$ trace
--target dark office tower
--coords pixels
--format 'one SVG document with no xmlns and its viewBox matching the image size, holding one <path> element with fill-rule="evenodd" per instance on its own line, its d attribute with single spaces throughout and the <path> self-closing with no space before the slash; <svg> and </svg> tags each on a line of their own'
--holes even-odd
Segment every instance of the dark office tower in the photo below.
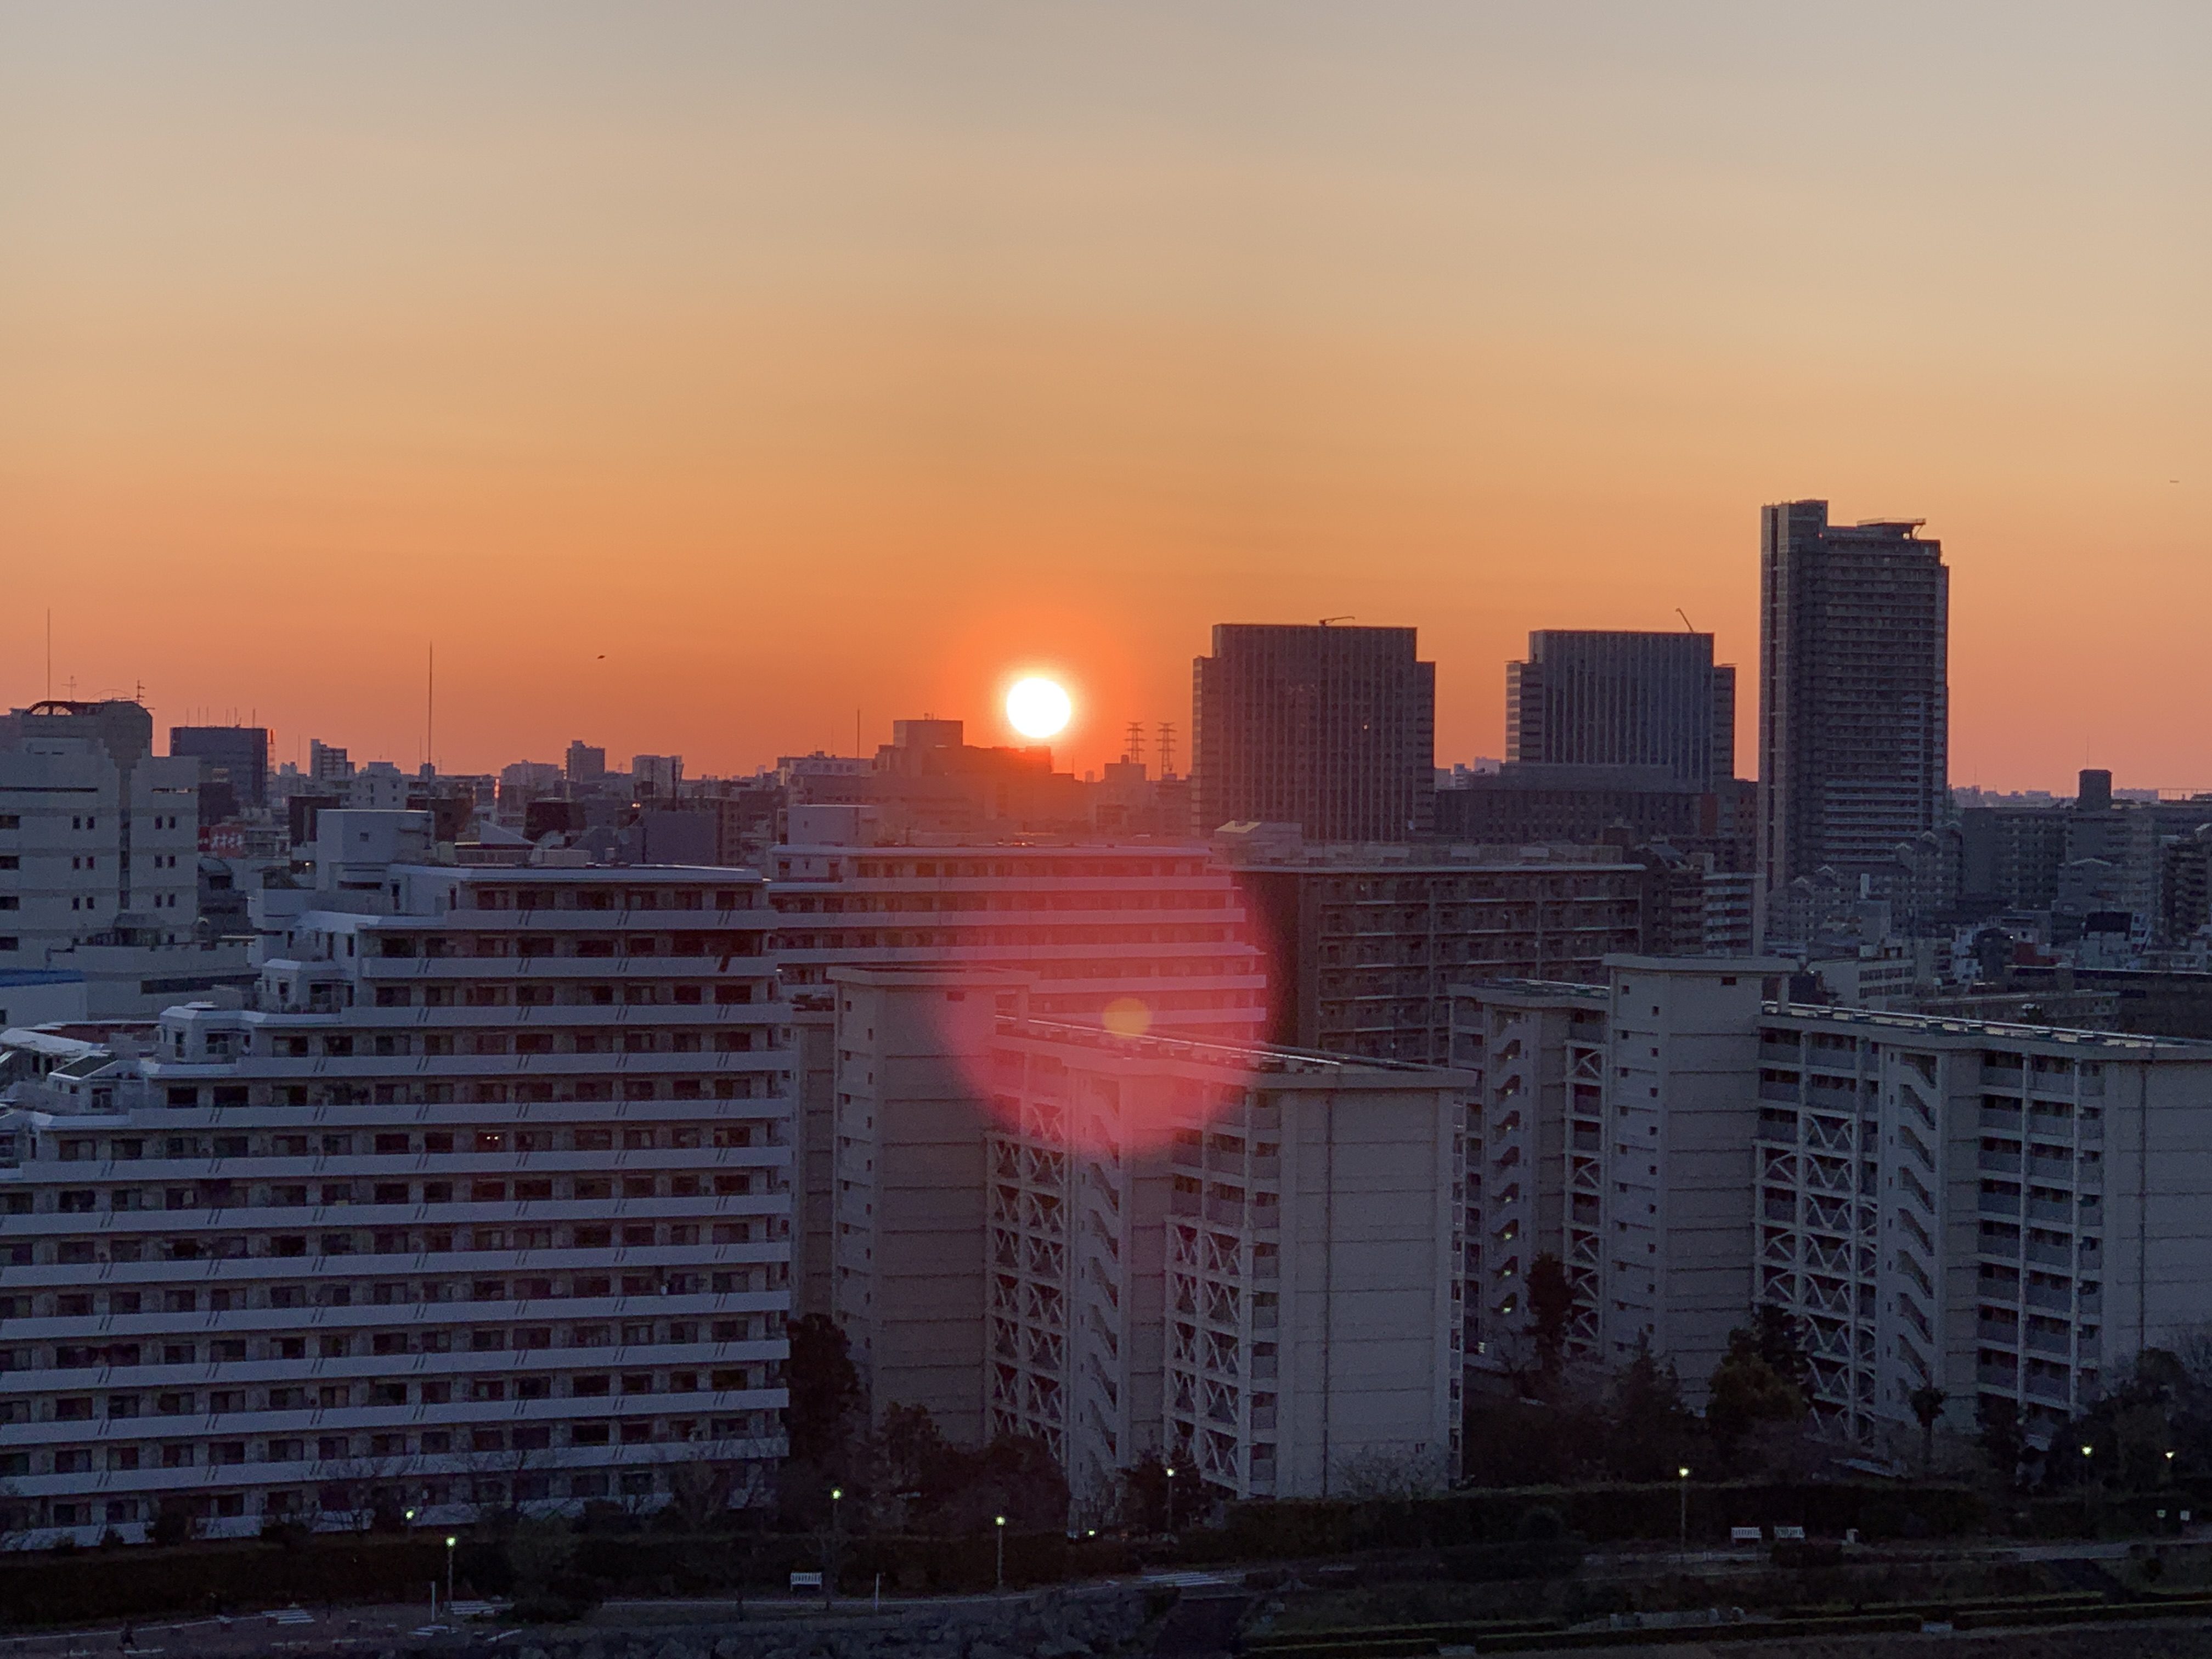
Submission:
<svg viewBox="0 0 2212 1659">
<path fill-rule="evenodd" d="M 1734 668 L 1713 664 L 1713 636 L 1707 633 L 1540 630 L 1530 633 L 1528 659 L 1507 665 L 1507 760 L 1530 764 L 1664 767 L 1675 785 L 1704 793 L 1734 775 Z"/>
<path fill-rule="evenodd" d="M 240 805 L 259 806 L 265 805 L 269 738 L 266 728 L 238 726 L 180 726 L 171 728 L 170 756 L 197 758 L 203 763 L 203 779 L 228 781 Z M 216 772 L 223 774 L 223 780 L 213 780 Z"/>
<path fill-rule="evenodd" d="M 1940 822 L 1948 791 L 1948 574 L 1938 542 L 1917 537 L 1918 520 L 1875 520 L 1845 527 L 1829 524 L 1827 502 L 1802 500 L 1763 508 L 1759 811 L 1759 866 L 1769 893 L 1826 865 L 1842 870 L 1891 859 L 1897 847 Z"/>
<path fill-rule="evenodd" d="M 576 738 L 568 747 L 565 767 L 566 780 L 572 785 L 603 781 L 606 776 L 605 751 L 604 746 L 589 745 Z"/>
<path fill-rule="evenodd" d="M 1212 629 L 1212 655 L 1194 659 L 1193 742 L 1194 827 L 1201 836 L 1236 821 L 1297 823 L 1309 839 L 1327 842 L 1404 842 L 1429 833 L 1433 819 L 1434 665 L 1417 660 L 1414 629 L 1221 624 Z"/>
</svg>

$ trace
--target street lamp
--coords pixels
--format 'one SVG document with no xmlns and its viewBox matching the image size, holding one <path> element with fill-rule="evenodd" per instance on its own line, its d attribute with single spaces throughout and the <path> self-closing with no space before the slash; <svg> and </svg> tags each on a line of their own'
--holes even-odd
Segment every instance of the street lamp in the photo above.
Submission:
<svg viewBox="0 0 2212 1659">
<path fill-rule="evenodd" d="M 832 1504 L 832 1518 L 829 1553 L 828 1570 L 824 1574 L 823 1590 L 825 1612 L 831 1605 L 842 1557 L 841 1505 L 842 1495 L 842 1486 L 833 1486 L 830 1494 Z"/>
<path fill-rule="evenodd" d="M 455 1550 L 458 1540 L 456 1536 L 448 1535 L 445 1540 L 447 1552 L 447 1607 L 450 1618 L 453 1597 L 454 1570 Z"/>
<path fill-rule="evenodd" d="M 1174 1492 L 1173 1482 L 1176 1474 L 1176 1469 L 1172 1465 L 1165 1467 L 1166 1494 L 1166 1531 L 1171 1534 L 1174 1531 Z"/>
<path fill-rule="evenodd" d="M 1680 1537 L 1681 1548 L 1686 1550 L 1686 1520 L 1687 1484 L 1692 1470 L 1686 1466 L 1678 1466 L 1678 1490 L 1680 1497 Z"/>
<path fill-rule="evenodd" d="M 2094 1534 L 2095 1531 L 2094 1507 L 2094 1444 L 2086 1443 L 2079 1448 L 2085 1461 L 2084 1503 L 2085 1530 Z"/>
<path fill-rule="evenodd" d="M 1004 1551 L 1006 1520 L 1003 1514 L 994 1517 L 996 1545 L 996 1588 L 1002 1594 L 1004 1588 Z"/>
</svg>

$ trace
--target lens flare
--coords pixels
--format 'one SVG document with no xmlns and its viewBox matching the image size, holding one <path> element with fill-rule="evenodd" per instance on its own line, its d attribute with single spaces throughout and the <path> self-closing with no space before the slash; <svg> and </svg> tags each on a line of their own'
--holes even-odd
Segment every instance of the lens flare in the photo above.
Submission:
<svg viewBox="0 0 2212 1659">
<path fill-rule="evenodd" d="M 1008 691 L 1005 705 L 1006 719 L 1014 730 L 1026 738 L 1041 740 L 1054 737 L 1066 726 L 1072 715 L 1072 702 L 1066 691 L 1054 681 L 1033 676 L 1017 682 Z"/>
</svg>

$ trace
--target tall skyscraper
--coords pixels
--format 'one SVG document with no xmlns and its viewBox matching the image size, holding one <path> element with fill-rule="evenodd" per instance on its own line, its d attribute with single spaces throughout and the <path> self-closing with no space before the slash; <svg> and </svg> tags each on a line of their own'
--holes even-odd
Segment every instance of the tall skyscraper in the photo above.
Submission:
<svg viewBox="0 0 2212 1659">
<path fill-rule="evenodd" d="M 1735 669 L 1713 664 L 1713 635 L 1701 633 L 1537 630 L 1530 633 L 1528 659 L 1507 664 L 1507 760 L 1522 763 L 1664 766 L 1679 784 L 1704 792 L 1734 775 Z"/>
<path fill-rule="evenodd" d="M 1918 537 L 1919 520 L 1873 520 L 1850 526 L 1831 525 L 1826 501 L 1795 501 L 1763 508 L 1759 811 L 1759 866 L 1769 893 L 1820 867 L 1875 863 L 1941 819 L 1948 786 L 1948 574 L 1938 541 Z"/>
<path fill-rule="evenodd" d="M 1194 830 L 1206 836 L 1226 822 L 1256 821 L 1299 823 L 1309 839 L 1334 842 L 1403 842 L 1426 834 L 1433 823 L 1434 665 L 1416 660 L 1416 630 L 1410 628 L 1217 624 L 1212 633 L 1212 654 L 1194 661 Z"/>
</svg>

